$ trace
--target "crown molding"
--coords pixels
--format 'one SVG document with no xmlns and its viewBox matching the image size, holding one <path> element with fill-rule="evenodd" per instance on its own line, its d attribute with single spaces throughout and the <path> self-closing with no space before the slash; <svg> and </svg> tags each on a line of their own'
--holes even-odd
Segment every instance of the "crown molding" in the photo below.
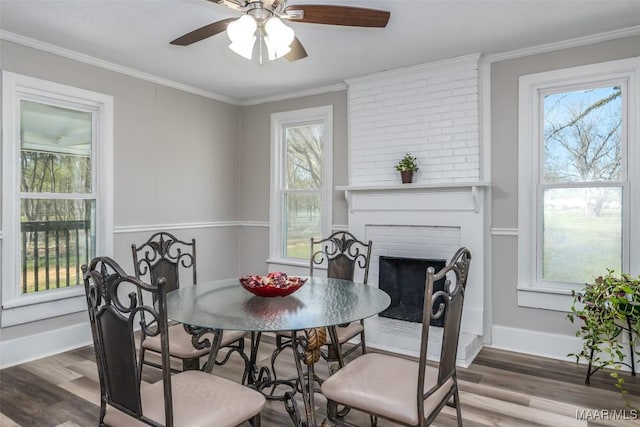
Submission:
<svg viewBox="0 0 640 427">
<path fill-rule="evenodd" d="M 223 102 L 234 105 L 240 105 L 238 100 L 167 79 L 110 62 L 34 39 L 2 30 L 0 30 L 0 39 L 8 41 L 25 46 L 94 66 L 164 86 Z"/>
<path fill-rule="evenodd" d="M 562 41 L 520 49 L 494 54 L 488 54 L 483 57 L 483 61 L 490 63 L 520 58 L 533 55 L 551 52 L 571 48 L 578 47 L 618 39 L 640 35 L 640 25 L 622 29 L 610 31 Z"/>
<path fill-rule="evenodd" d="M 318 95 L 328 93 L 346 90 L 348 86 L 344 83 L 337 83 L 337 84 L 299 91 L 260 98 L 239 101 L 237 105 L 244 106 L 248 106 L 262 104 L 270 102 L 273 102 L 299 98 L 306 96 Z"/>
</svg>

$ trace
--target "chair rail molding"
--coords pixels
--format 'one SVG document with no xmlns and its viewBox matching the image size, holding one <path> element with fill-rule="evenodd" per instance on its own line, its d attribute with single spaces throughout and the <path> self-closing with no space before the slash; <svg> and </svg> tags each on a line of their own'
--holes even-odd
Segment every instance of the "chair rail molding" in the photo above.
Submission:
<svg viewBox="0 0 640 427">
<path fill-rule="evenodd" d="M 139 225 L 132 225 L 114 226 L 114 234 L 122 234 L 148 232 L 154 232 L 160 230 L 172 230 L 195 229 L 212 228 L 245 226 L 246 227 L 269 227 L 269 223 L 266 221 L 210 221 L 206 222 L 178 223 L 155 224 Z"/>
<path fill-rule="evenodd" d="M 492 227 L 491 230 L 491 235 L 494 236 L 504 236 L 517 237 L 518 235 L 518 228 L 516 227 Z"/>
</svg>

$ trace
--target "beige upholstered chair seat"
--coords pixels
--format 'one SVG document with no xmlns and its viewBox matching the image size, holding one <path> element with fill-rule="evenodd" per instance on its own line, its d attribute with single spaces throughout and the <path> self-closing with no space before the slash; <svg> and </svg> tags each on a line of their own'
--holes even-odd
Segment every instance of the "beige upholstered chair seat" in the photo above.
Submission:
<svg viewBox="0 0 640 427">
<path fill-rule="evenodd" d="M 364 331 L 364 326 L 359 322 L 350 322 L 347 326 L 343 327 L 337 327 L 336 330 L 338 337 L 339 343 L 342 344 L 346 343 L 349 340 Z M 327 333 L 327 339 L 326 344 L 328 345 L 332 343 L 330 336 Z"/>
<path fill-rule="evenodd" d="M 178 324 L 169 327 L 168 333 L 169 335 L 169 351 L 170 355 L 178 358 L 187 359 L 196 357 L 200 357 L 208 353 L 209 348 L 199 350 L 194 347 L 192 343 L 192 335 L 186 332 L 182 324 Z M 244 331 L 230 331 L 224 331 L 221 344 L 221 348 L 230 344 L 242 338 L 247 333 Z M 160 335 L 153 337 L 147 337 L 143 340 L 142 345 L 145 349 L 151 350 L 159 353 L 161 350 Z M 205 336 L 213 343 L 213 334 L 209 334 Z"/>
<path fill-rule="evenodd" d="M 179 427 L 233 427 L 241 424 L 247 419 L 249 414 L 253 416 L 259 414 L 265 404 L 265 397 L 256 391 L 226 379 L 196 371 L 185 371 L 172 376 L 172 386 L 174 417 L 174 426 Z M 163 385 L 162 380 L 142 388 L 141 393 L 144 415 L 162 424 L 165 422 L 164 408 Z M 131 426 L 146 425 L 110 407 L 104 420 L 106 424 L 113 427 L 120 426 L 127 427 Z M 211 410 L 211 403 L 215 404 L 215 410 Z"/>
<path fill-rule="evenodd" d="M 416 402 L 416 395 L 419 364 L 413 361 L 397 357 L 373 353 L 368 353 L 355 359 L 326 380 L 322 385 L 322 392 L 327 398 L 353 408 L 394 420 L 404 424 L 413 426 L 419 424 Z M 450 379 L 424 402 L 425 417 L 429 415 L 438 405 L 454 384 L 454 380 Z M 425 392 L 437 384 L 438 368 L 427 366 L 424 385 Z"/>
</svg>

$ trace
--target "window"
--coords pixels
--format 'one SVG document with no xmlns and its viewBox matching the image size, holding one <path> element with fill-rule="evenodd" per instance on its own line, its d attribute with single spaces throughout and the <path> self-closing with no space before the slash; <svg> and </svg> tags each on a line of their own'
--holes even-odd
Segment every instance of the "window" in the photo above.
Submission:
<svg viewBox="0 0 640 427">
<path fill-rule="evenodd" d="M 331 185 L 332 139 L 332 106 L 320 107 L 272 114 L 271 121 L 272 134 L 271 151 L 272 160 L 270 238 L 270 262 L 306 263 L 310 255 L 310 237 L 320 238 L 329 234 L 331 229 L 331 201 L 332 189 Z"/>
<path fill-rule="evenodd" d="M 112 99 L 107 96 L 3 71 L 3 107 L 6 130 L 3 146 L 3 214 L 2 327 L 83 310 L 85 306 L 80 266 L 89 262 L 97 253 L 110 255 L 112 230 L 111 199 L 111 131 Z"/>
<path fill-rule="evenodd" d="M 640 216 L 640 175 L 634 165 L 640 164 L 640 151 L 637 128 L 640 69 L 640 58 L 629 59 L 524 76 L 520 77 L 519 162 L 518 303 L 523 306 L 568 311 L 572 300 L 569 293 L 610 269 L 620 272 L 638 274 L 640 253 L 638 223 L 631 219 Z"/>
</svg>

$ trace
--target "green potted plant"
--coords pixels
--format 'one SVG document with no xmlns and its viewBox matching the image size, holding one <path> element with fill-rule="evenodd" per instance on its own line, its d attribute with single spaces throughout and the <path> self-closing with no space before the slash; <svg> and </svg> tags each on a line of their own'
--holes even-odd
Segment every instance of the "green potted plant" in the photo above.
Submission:
<svg viewBox="0 0 640 427">
<path fill-rule="evenodd" d="M 639 344 L 640 322 L 640 277 L 634 278 L 627 274 L 615 276 L 613 270 L 607 270 L 607 274 L 596 278 L 593 282 L 588 284 L 580 291 L 571 291 L 574 299 L 568 319 L 572 322 L 579 318 L 582 325 L 576 332 L 576 336 L 582 339 L 582 348 L 580 352 L 568 356 L 575 356 L 577 361 L 584 360 L 589 363 L 586 382 L 589 383 L 589 378 L 597 369 L 609 367 L 614 369 L 610 376 L 616 381 L 616 386 L 621 393 L 627 405 L 632 406 L 627 397 L 627 392 L 624 388 L 624 379 L 619 373 L 622 365 L 632 367 L 636 358 L 640 353 L 635 346 Z M 628 346 L 632 360 L 625 360 L 624 350 Z M 623 344 L 620 339 L 622 333 L 630 339 L 628 344 Z"/>
<path fill-rule="evenodd" d="M 414 171 L 415 172 L 419 170 L 417 163 L 417 158 L 412 156 L 408 152 L 398 163 L 395 167 L 401 173 L 402 183 L 412 183 Z"/>
</svg>

